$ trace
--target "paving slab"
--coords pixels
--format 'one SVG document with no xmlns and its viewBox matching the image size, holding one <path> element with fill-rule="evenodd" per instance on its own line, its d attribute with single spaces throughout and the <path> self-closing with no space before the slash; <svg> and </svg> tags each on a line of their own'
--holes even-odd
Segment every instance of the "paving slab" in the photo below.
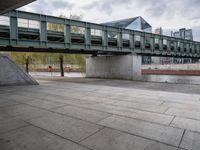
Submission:
<svg viewBox="0 0 200 150">
<path fill-rule="evenodd" d="M 178 100 L 187 101 L 197 101 L 195 102 L 199 101 L 200 96 L 198 95 L 200 94 L 189 94 L 181 93 L 167 92 L 162 92 L 161 100 L 162 99 L 169 100 L 169 101 L 173 100 L 174 101 Z"/>
<path fill-rule="evenodd" d="M 54 92 L 50 94 L 44 93 L 43 90 L 37 91 L 33 90 L 32 92 L 30 91 L 29 93 L 29 91 L 25 93 L 18 93 L 18 95 L 22 96 L 20 97 L 25 97 L 25 99 L 31 99 L 38 100 L 42 100 L 55 101 L 57 99 L 69 99 L 69 97 L 65 97 L 54 94 L 53 94 Z M 50 88 L 49 92 L 50 91 L 52 92 Z"/>
<path fill-rule="evenodd" d="M 182 141 L 180 147 L 188 150 L 200 150 L 200 134 L 198 133 L 187 131 L 185 133 Z"/>
<path fill-rule="evenodd" d="M 97 96 L 90 95 L 86 96 L 79 99 L 81 100 L 93 101 L 98 103 L 113 104 L 119 102 L 119 100 L 115 100 L 110 98 L 108 98 L 101 96 Z"/>
<path fill-rule="evenodd" d="M 50 109 L 58 107 L 65 106 L 66 104 L 58 102 L 55 102 L 43 100 L 34 100 L 36 101 L 31 101 L 23 102 L 26 104 L 40 108 L 49 109 Z"/>
<path fill-rule="evenodd" d="M 0 115 L 0 122 L 9 120 L 15 118 L 5 113 L 1 112 Z"/>
<path fill-rule="evenodd" d="M 181 117 L 193 119 L 200 120 L 200 112 L 186 110 L 182 109 L 175 108 L 171 108 L 167 110 L 166 114 L 173 115 Z"/>
<path fill-rule="evenodd" d="M 83 107 L 96 110 L 105 112 L 110 113 L 116 115 L 124 116 L 136 119 L 139 119 L 151 122 L 153 122 L 165 125 L 169 125 L 173 119 L 175 117 L 169 115 L 161 114 L 150 112 L 142 111 L 131 108 L 126 108 L 118 106 L 109 105 L 101 104 L 97 104 L 95 105 L 91 105 L 83 106 Z"/>
<path fill-rule="evenodd" d="M 0 133 L 5 133 L 11 130 L 17 129 L 23 127 L 27 126 L 28 124 L 21 120 L 17 119 L 11 119 L 7 120 L 4 120 L 6 121 L 1 120 L 0 125 Z"/>
<path fill-rule="evenodd" d="M 0 149 L 3 150 L 88 150 L 88 149 L 81 146 L 70 141 L 64 139 L 45 131 L 38 128 L 32 126 L 28 126 L 5 134 L 0 134 Z"/>
<path fill-rule="evenodd" d="M 65 115 L 74 117 L 80 119 L 87 121 L 94 122 L 94 123 L 106 118 L 110 116 L 111 116 L 111 114 L 103 112 L 93 110 L 84 108 L 76 107 L 68 105 L 69 106 L 65 106 L 57 109 L 52 109 L 53 113 L 54 112 L 60 113 Z"/>
<path fill-rule="evenodd" d="M 200 121 L 191 119 L 184 118 L 178 117 L 176 117 L 173 121 L 170 126 L 176 127 L 189 130 L 197 132 L 200 132 Z"/>
<path fill-rule="evenodd" d="M 56 99 L 56 102 L 59 102 L 70 105 L 78 106 L 82 107 L 80 106 L 91 106 L 92 107 L 94 105 L 98 104 L 99 102 L 85 100 L 71 99 L 66 99 L 68 100 L 64 99 Z"/>
<path fill-rule="evenodd" d="M 127 118 L 123 117 L 115 116 L 111 116 L 99 122 L 99 124 L 104 126 L 127 132 L 131 134 L 132 134 L 148 138 L 150 139 L 159 141 L 170 145 L 177 146 L 178 146 L 181 140 L 182 134 L 183 136 L 183 130 L 181 129 L 165 126 L 160 125 L 134 119 Z"/>
<path fill-rule="evenodd" d="M 122 106 L 120 107 L 124 106 L 122 107 L 134 108 L 136 109 L 148 111 L 160 113 L 164 113 L 168 108 L 167 106 L 158 106 L 146 104 L 137 103 L 131 102 L 121 101 L 116 103 L 113 105 Z"/>
<path fill-rule="evenodd" d="M 29 97 L 33 97 L 38 100 L 43 100 L 53 102 L 57 102 L 65 104 L 83 105 L 90 105 L 100 103 L 98 102 L 89 100 L 78 98 L 77 99 L 65 96 L 53 94 L 38 93 L 32 94 L 34 93 L 29 93 L 25 96 Z M 24 103 L 28 103 L 30 102 L 26 102 Z M 76 94 L 75 92 L 72 93 Z M 33 104 L 35 103 L 33 102 L 32 102 Z M 67 90 L 66 92 L 68 92 Z M 57 94 L 59 94 L 58 92 Z"/>
<path fill-rule="evenodd" d="M 23 92 L 19 92 L 10 94 L 8 95 L 0 96 L 1 97 L 7 100 L 7 101 L 10 100 L 18 102 L 24 102 L 36 100 L 38 99 L 32 97 L 20 95 L 17 93 L 24 93 L 25 95 L 29 93 L 25 93 L 23 90 Z"/>
<path fill-rule="evenodd" d="M 0 96 L 0 108 L 3 107 L 11 106 L 16 105 L 20 104 L 19 103 L 15 101 L 4 99 L 3 100 Z"/>
<path fill-rule="evenodd" d="M 49 112 L 45 110 L 40 109 L 33 107 L 23 104 L 19 104 L 19 105 L 12 106 L 0 108 L 0 113 L 8 114 L 9 115 L 23 120 L 27 120 L 39 117 L 45 115 L 49 114 L 51 112 Z"/>
<path fill-rule="evenodd" d="M 121 98 L 120 97 L 121 100 L 131 102 L 145 104 L 149 104 L 158 106 L 162 104 L 164 101 L 162 101 L 157 98 L 149 98 L 150 97 L 152 96 L 150 96 L 147 98 L 145 97 L 146 98 L 142 97 L 138 96 L 139 97 L 136 96 L 132 97 L 128 96 L 126 96 L 130 94 L 127 94 L 127 95 Z"/>
<path fill-rule="evenodd" d="M 145 139 L 140 137 L 134 136 L 126 133 L 111 129 L 107 128 L 104 129 L 88 138 L 81 142 L 81 144 L 96 150 L 179 150 L 179 148 L 174 147 L 150 140 Z"/>
<path fill-rule="evenodd" d="M 162 101 L 169 102 L 178 103 L 185 104 L 189 104 L 196 105 L 194 104 L 200 105 L 200 101 L 198 100 L 194 100 L 191 98 L 186 99 L 177 97 L 172 98 L 165 97 L 161 98 Z M 191 95 L 190 95 L 191 97 L 193 96 Z"/>
<path fill-rule="evenodd" d="M 156 95 L 155 96 L 151 93 L 147 95 L 146 96 L 143 90 L 142 92 L 140 91 L 139 93 L 139 90 L 137 94 L 137 92 L 132 93 L 132 92 L 127 93 L 124 97 L 124 100 L 129 101 L 134 101 L 132 102 L 136 101 L 140 102 L 138 101 L 143 101 L 145 103 L 158 105 L 164 101 L 160 100 L 160 96 Z M 145 91 L 146 93 L 147 94 L 148 92 L 149 91 Z"/>
<path fill-rule="evenodd" d="M 52 114 L 46 116 L 30 120 L 28 122 L 36 126 L 44 129 L 61 136 L 68 139 L 78 142 L 78 141 L 82 140 L 98 131 L 103 128 L 102 126 L 94 124 L 84 121 L 61 115 L 56 114 Z"/>
<path fill-rule="evenodd" d="M 200 104 L 199 106 L 200 103 L 190 104 L 177 103 L 173 102 L 166 102 L 161 105 L 164 106 L 172 108 L 176 108 L 185 110 L 194 111 L 200 112 Z"/>
<path fill-rule="evenodd" d="M 77 92 L 73 90 L 66 90 L 69 92 L 65 92 L 67 91 L 63 89 L 62 91 L 62 89 L 59 89 L 54 91 L 55 93 L 55 95 L 65 96 L 68 97 L 78 99 L 87 95 L 89 93 L 83 92 Z M 51 94 L 53 92 L 50 90 L 46 90 L 48 91 L 42 91 L 47 94 Z"/>
</svg>

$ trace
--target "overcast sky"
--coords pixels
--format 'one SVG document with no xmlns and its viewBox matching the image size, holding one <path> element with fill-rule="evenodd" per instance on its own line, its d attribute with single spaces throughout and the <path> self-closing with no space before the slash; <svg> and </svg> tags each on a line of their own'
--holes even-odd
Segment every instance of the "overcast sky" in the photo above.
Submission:
<svg viewBox="0 0 200 150">
<path fill-rule="evenodd" d="M 200 0 L 38 0 L 20 9 L 22 10 L 51 15 L 58 16 L 61 14 L 68 16 L 72 14 L 82 15 L 84 21 L 99 23 L 115 20 L 134 17 L 138 16 L 142 16 L 145 20 L 151 24 L 154 29 L 158 27 L 162 27 L 164 29 L 165 33 L 169 33 L 170 30 L 174 30 L 185 27 L 186 28 L 192 28 L 195 40 L 200 41 Z"/>
</svg>

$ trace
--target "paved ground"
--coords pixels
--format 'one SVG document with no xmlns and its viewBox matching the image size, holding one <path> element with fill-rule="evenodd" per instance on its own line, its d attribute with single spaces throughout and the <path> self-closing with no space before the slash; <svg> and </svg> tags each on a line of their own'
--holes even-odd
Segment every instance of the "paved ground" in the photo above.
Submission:
<svg viewBox="0 0 200 150">
<path fill-rule="evenodd" d="M 182 149 L 189 150 L 200 150 L 200 94 L 197 93 L 200 91 L 200 85 L 192 85 L 134 82 L 130 81 L 108 80 L 82 79 L 62 79 L 58 78 L 54 80 L 40 80 L 41 86 L 0 87 L 0 150 L 178 150 Z"/>
</svg>

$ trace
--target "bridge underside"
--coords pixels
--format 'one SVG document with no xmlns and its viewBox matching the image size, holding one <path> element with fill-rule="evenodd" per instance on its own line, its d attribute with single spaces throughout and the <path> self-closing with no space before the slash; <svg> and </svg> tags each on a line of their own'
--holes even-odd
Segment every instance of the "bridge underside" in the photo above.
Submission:
<svg viewBox="0 0 200 150">
<path fill-rule="evenodd" d="M 26 47 L 18 47 L 4 46 L 0 46 L 0 52 L 29 52 L 46 53 L 55 53 L 72 54 L 83 54 L 95 56 L 108 55 L 108 56 L 123 55 L 129 55 L 133 54 L 143 56 L 164 57 L 162 56 L 166 57 L 183 58 L 195 58 L 192 56 L 186 56 L 188 55 L 183 56 L 171 54 L 169 54 L 163 53 L 165 54 L 157 53 L 158 54 L 154 53 L 155 54 L 149 53 L 145 53 L 147 54 L 142 53 L 122 52 L 104 51 L 92 50 L 94 51 L 89 50 L 79 49 L 64 49 L 48 48 L 44 48 Z M 194 57 L 197 58 L 199 57 Z"/>
<path fill-rule="evenodd" d="M 28 52 L 45 53 L 55 53 L 72 54 L 83 54 L 95 56 L 107 55 L 107 56 L 124 55 L 129 55 L 133 54 L 143 56 L 161 57 L 166 57 L 183 58 L 197 58 L 199 57 L 195 57 L 186 55 L 178 55 L 163 53 L 164 54 L 160 53 L 143 53 L 137 52 L 139 53 L 129 52 L 118 52 L 108 51 L 92 50 L 76 49 L 65 49 L 49 48 L 45 48 L 27 47 L 18 47 L 4 46 L 0 46 L 0 52 Z"/>
<path fill-rule="evenodd" d="M 110 53 L 108 50 L 107 52 L 94 50 L 92 51 L 88 50 L 84 50 L 78 49 L 80 50 L 76 49 L 78 50 L 72 49 L 64 49 L 48 48 L 43 48 L 27 47 L 12 47 L 8 46 L 6 47 L 4 46 L 0 46 L 0 51 L 5 52 L 29 52 L 46 53 L 56 53 L 73 54 L 83 54 L 96 55 L 94 56 L 99 55 L 123 55 L 132 54 L 129 52 L 114 52 L 114 54 L 111 50 Z"/>
<path fill-rule="evenodd" d="M 4 1 L 6 0 L 1 0 L 0 3 L 0 14 L 6 13 L 7 12 L 18 8 L 34 1 L 36 0 L 10 0 Z"/>
</svg>

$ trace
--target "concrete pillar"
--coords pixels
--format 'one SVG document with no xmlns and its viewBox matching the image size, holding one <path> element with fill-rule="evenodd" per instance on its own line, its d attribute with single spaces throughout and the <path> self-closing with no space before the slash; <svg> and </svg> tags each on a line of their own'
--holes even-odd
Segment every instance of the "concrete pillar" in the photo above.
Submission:
<svg viewBox="0 0 200 150">
<path fill-rule="evenodd" d="M 107 78 L 118 79 L 137 80 L 141 80 L 141 74 L 142 76 L 141 69 L 142 57 L 137 55 L 121 55 L 119 56 L 102 56 L 90 57 L 86 59 L 86 77 L 99 78 Z"/>
</svg>

